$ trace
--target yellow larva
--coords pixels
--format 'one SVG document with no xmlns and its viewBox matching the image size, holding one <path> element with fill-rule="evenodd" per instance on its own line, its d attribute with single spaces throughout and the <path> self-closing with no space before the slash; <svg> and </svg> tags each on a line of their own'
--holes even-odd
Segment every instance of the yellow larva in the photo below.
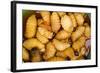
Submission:
<svg viewBox="0 0 100 73">
<path fill-rule="evenodd" d="M 78 52 L 80 52 L 81 48 L 85 45 L 86 38 L 83 36 L 81 37 L 76 41 L 72 44 L 73 49 Z"/>
<path fill-rule="evenodd" d="M 71 33 L 64 31 L 66 30 L 62 30 L 60 31 L 56 34 L 55 38 L 61 40 L 68 38 L 71 36 Z"/>
<path fill-rule="evenodd" d="M 56 39 L 53 39 L 53 43 L 57 50 L 62 51 L 71 46 L 70 45 L 70 44 L 66 42 L 66 43 L 60 41 Z"/>
<path fill-rule="evenodd" d="M 45 44 L 49 41 L 48 38 L 47 38 L 42 35 L 37 31 L 37 32 L 36 36 L 39 41 L 44 44 Z"/>
<path fill-rule="evenodd" d="M 54 56 L 56 52 L 56 50 L 53 44 L 51 43 L 53 42 L 49 42 L 46 46 L 46 50 L 43 56 L 44 59 L 46 60 Z"/>
<path fill-rule="evenodd" d="M 73 30 L 73 26 L 71 18 L 67 15 L 64 15 L 61 19 L 61 24 L 64 30 L 68 32 L 72 32 Z"/>
<path fill-rule="evenodd" d="M 45 45 L 40 42 L 40 41 L 35 38 L 30 39 L 26 40 L 23 42 L 23 45 L 26 49 L 31 50 L 32 48 L 37 49 L 37 48 L 42 52 L 46 51 L 45 50 Z"/>
<path fill-rule="evenodd" d="M 73 27 L 77 27 L 77 22 L 73 13 L 69 13 L 68 15 L 69 15 L 72 21 Z"/>
<path fill-rule="evenodd" d="M 76 20 L 78 24 L 79 25 L 83 25 L 84 21 L 84 18 L 82 14 L 80 13 L 74 13 Z"/>
<path fill-rule="evenodd" d="M 37 20 L 35 16 L 36 15 L 31 15 L 27 20 L 26 24 L 25 35 L 23 35 L 27 38 L 31 38 L 35 36 L 37 24 Z"/>
<path fill-rule="evenodd" d="M 51 27 L 53 32 L 57 33 L 61 26 L 60 21 L 60 19 L 57 13 L 58 12 L 53 12 L 51 16 Z"/>
<path fill-rule="evenodd" d="M 24 61 L 28 61 L 29 59 L 29 55 L 28 51 L 24 48 L 22 48 L 22 58 Z"/>
<path fill-rule="evenodd" d="M 72 32 L 71 39 L 72 37 L 72 41 L 76 41 L 84 32 L 85 28 L 84 26 L 80 26 L 78 27 L 77 27 L 75 32 Z"/>
<path fill-rule="evenodd" d="M 53 36 L 53 32 L 49 31 L 45 28 L 41 27 L 38 27 L 38 32 L 43 36 L 49 39 L 51 39 Z"/>
<path fill-rule="evenodd" d="M 85 29 L 85 36 L 88 38 L 90 38 L 91 34 L 91 28 L 88 26 L 86 26 Z"/>
<path fill-rule="evenodd" d="M 70 47 L 68 48 L 67 48 L 63 51 L 58 51 L 56 54 L 56 56 L 59 56 L 65 58 L 69 57 L 71 60 L 74 60 L 75 58 L 74 52 L 72 48 Z"/>
</svg>

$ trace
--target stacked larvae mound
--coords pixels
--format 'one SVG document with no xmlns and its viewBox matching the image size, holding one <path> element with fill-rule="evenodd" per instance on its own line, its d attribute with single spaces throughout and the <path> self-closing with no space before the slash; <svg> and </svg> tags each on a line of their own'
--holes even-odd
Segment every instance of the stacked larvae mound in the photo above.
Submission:
<svg viewBox="0 0 100 73">
<path fill-rule="evenodd" d="M 25 24 L 23 30 L 24 28 L 23 34 L 22 57 L 23 62 L 42 62 L 47 61 L 45 62 L 60 61 L 78 60 L 82 60 L 86 59 L 86 58 L 90 51 L 91 47 L 90 41 L 91 33 L 91 26 L 90 19 L 88 15 L 89 14 L 84 13 L 70 12 L 61 12 L 43 11 L 34 11 L 34 13 L 29 16 L 28 17 Z"/>
</svg>

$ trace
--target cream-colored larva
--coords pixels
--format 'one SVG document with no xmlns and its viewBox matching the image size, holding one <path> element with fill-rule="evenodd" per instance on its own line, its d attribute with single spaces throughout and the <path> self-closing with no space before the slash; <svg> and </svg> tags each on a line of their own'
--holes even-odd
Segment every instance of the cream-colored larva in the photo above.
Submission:
<svg viewBox="0 0 100 73">
<path fill-rule="evenodd" d="M 53 42 L 49 42 L 46 46 L 46 50 L 43 56 L 44 59 L 46 60 L 54 56 L 56 52 L 56 50 L 53 44 L 51 43 Z"/>
<path fill-rule="evenodd" d="M 25 35 L 23 35 L 27 38 L 31 38 L 35 36 L 36 32 L 37 24 L 37 20 L 35 16 L 36 15 L 31 15 L 27 20 L 26 24 Z"/>
<path fill-rule="evenodd" d="M 56 56 L 59 56 L 65 58 L 69 57 L 72 61 L 73 59 L 74 61 L 75 57 L 74 53 L 73 48 L 69 47 L 70 48 L 67 48 L 63 51 L 58 51 L 56 54 Z"/>
<path fill-rule="evenodd" d="M 23 47 L 22 48 L 22 58 L 24 61 L 28 61 L 29 59 L 29 54 L 27 50 Z"/>
<path fill-rule="evenodd" d="M 53 43 L 57 50 L 62 51 L 71 46 L 70 45 L 70 44 L 66 42 L 66 43 L 60 41 L 56 39 L 53 39 Z"/>
<path fill-rule="evenodd" d="M 86 26 L 85 29 L 85 36 L 88 38 L 90 38 L 91 34 L 91 28 L 88 26 Z"/>
<path fill-rule="evenodd" d="M 72 21 L 73 27 L 77 27 L 77 22 L 73 13 L 68 13 L 68 14 L 70 17 Z"/>
<path fill-rule="evenodd" d="M 68 38 L 71 36 L 71 33 L 64 31 L 66 30 L 62 30 L 58 32 L 55 37 L 56 39 L 61 40 Z"/>
<path fill-rule="evenodd" d="M 60 19 L 57 13 L 58 12 L 52 12 L 51 17 L 51 27 L 53 32 L 57 33 L 61 26 L 60 21 Z"/>
<path fill-rule="evenodd" d="M 40 41 L 35 38 L 30 39 L 26 40 L 23 42 L 23 46 L 28 50 L 31 50 L 32 48 L 37 49 L 37 48 L 42 52 L 46 51 L 45 50 L 45 45 L 40 42 Z"/>
<path fill-rule="evenodd" d="M 78 27 L 77 27 L 75 32 L 72 32 L 72 33 L 71 37 L 73 42 L 77 40 L 84 32 L 85 28 L 84 26 L 80 26 Z"/>
<path fill-rule="evenodd" d="M 71 33 L 73 30 L 73 26 L 71 18 L 67 15 L 64 15 L 61 19 L 61 24 L 64 30 Z"/>
<path fill-rule="evenodd" d="M 45 44 L 49 41 L 48 38 L 47 38 L 42 35 L 37 31 L 36 36 L 39 41 L 44 44 Z"/>
<path fill-rule="evenodd" d="M 38 27 L 37 31 L 43 36 L 49 39 L 51 39 L 53 36 L 53 32 L 49 31 L 45 28 L 41 27 Z"/>
<path fill-rule="evenodd" d="M 80 52 L 81 48 L 85 45 L 86 39 L 83 35 L 82 37 L 80 37 L 77 41 L 73 42 L 72 46 L 75 51 Z"/>
<path fill-rule="evenodd" d="M 82 26 L 84 22 L 84 18 L 82 14 L 80 13 L 74 13 L 77 23 L 80 27 L 81 24 Z"/>
</svg>

